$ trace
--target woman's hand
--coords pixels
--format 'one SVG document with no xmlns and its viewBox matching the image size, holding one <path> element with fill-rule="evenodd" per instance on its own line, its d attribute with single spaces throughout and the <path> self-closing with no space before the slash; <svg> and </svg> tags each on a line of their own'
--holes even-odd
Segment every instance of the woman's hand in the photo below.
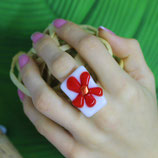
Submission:
<svg viewBox="0 0 158 158">
<path fill-rule="evenodd" d="M 45 81 L 41 78 L 39 70 L 35 62 L 24 54 L 19 58 L 19 62 L 21 69 L 22 80 L 29 91 L 31 95 L 31 98 L 18 91 L 23 103 L 25 113 L 35 126 L 39 132 L 41 134 L 49 140 L 65 157 L 72 158 L 154 158 L 158 158 L 158 118 L 157 105 L 154 76 L 148 67 L 144 59 L 139 43 L 134 39 L 126 39 L 118 36 L 103 28 L 99 28 L 99 35 L 108 41 L 112 47 L 114 54 L 123 59 L 125 66 L 123 71 L 114 59 L 109 54 L 104 46 L 98 38 L 85 32 L 77 25 L 71 22 L 57 19 L 54 23 L 56 27 L 56 32 L 59 37 L 67 42 L 78 51 L 78 52 L 89 65 L 97 75 L 100 84 L 104 90 L 104 94 L 107 100 L 107 106 L 104 107 L 92 117 L 88 118 L 84 116 L 81 112 L 70 104 L 63 98 L 57 95 L 55 91 L 45 83 Z M 76 62 L 71 56 L 66 53 L 61 51 L 53 40 L 49 36 L 37 33 L 32 36 L 34 47 L 38 54 L 46 63 L 52 74 L 61 82 L 65 80 L 78 66 Z"/>
</svg>

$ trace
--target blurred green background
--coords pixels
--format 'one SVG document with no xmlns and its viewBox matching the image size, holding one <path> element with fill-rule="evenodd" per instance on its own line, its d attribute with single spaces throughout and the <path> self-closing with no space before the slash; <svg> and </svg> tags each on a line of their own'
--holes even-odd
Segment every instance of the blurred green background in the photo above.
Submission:
<svg viewBox="0 0 158 158">
<path fill-rule="evenodd" d="M 158 90 L 158 16 L 158 0 L 0 0 L 0 77 L 0 84 L 1 89 L 0 94 L 0 124 L 5 125 L 8 129 L 8 135 L 11 140 L 25 158 L 53 158 L 51 157 L 59 158 L 63 157 L 54 146 L 51 145 L 45 138 L 38 134 L 33 126 L 24 114 L 22 106 L 17 95 L 17 89 L 12 83 L 9 77 L 9 71 L 12 58 L 16 53 L 17 51 L 21 50 L 28 51 L 31 45 L 30 35 L 36 31 L 43 31 L 45 27 L 55 19 L 58 18 L 64 18 L 80 24 L 89 24 L 97 27 L 102 25 L 110 29 L 117 34 L 124 37 L 135 38 L 140 42 L 146 61 L 153 72 L 155 76 L 157 88 Z"/>
</svg>

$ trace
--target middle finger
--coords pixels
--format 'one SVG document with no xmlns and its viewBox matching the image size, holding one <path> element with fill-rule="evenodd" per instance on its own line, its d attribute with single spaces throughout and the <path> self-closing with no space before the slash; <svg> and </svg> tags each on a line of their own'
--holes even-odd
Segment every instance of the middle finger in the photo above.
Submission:
<svg viewBox="0 0 158 158">
<path fill-rule="evenodd" d="M 97 75 L 98 78 L 101 83 L 106 90 L 112 93 L 119 93 L 120 89 L 125 85 L 126 85 L 128 76 L 118 65 L 117 63 L 108 52 L 106 48 L 100 41 L 98 38 L 86 32 L 77 25 L 71 22 L 67 21 L 63 19 L 56 19 L 53 24 L 56 28 L 56 32 L 59 37 L 67 42 L 78 51 L 78 52 L 87 62 Z"/>
</svg>

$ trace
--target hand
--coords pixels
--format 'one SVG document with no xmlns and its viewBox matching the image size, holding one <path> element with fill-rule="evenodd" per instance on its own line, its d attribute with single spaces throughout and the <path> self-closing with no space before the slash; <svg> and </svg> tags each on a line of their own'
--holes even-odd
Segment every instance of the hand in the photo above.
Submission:
<svg viewBox="0 0 158 158">
<path fill-rule="evenodd" d="M 154 77 L 151 71 L 148 67 L 144 59 L 139 43 L 134 39 L 127 39 L 118 36 L 105 29 L 99 29 L 99 36 L 107 40 L 112 47 L 113 53 L 124 61 L 124 70 L 122 70 L 114 59 L 109 54 L 104 46 L 98 38 L 85 32 L 77 25 L 71 22 L 62 20 L 57 20 L 53 23 L 56 27 L 56 32 L 60 38 L 64 40 L 74 47 L 77 51 L 89 65 L 97 75 L 99 83 L 103 87 L 105 96 L 108 104 L 93 116 L 89 118 L 85 117 L 82 113 L 63 98 L 57 95 L 57 93 L 50 87 L 49 87 L 41 77 L 37 66 L 33 59 L 29 59 L 26 55 L 21 55 L 19 62 L 21 68 L 20 72 L 24 83 L 31 95 L 31 97 L 26 96 L 19 91 L 24 107 L 24 112 L 32 122 L 40 133 L 50 141 L 65 157 L 72 158 L 154 158 L 158 158 L 158 116 Z M 35 33 L 32 37 L 34 43 L 34 47 L 38 54 L 46 63 L 52 74 L 61 82 L 71 74 L 78 66 L 76 62 L 71 56 L 66 53 L 61 51 L 53 40 L 49 36 Z"/>
</svg>

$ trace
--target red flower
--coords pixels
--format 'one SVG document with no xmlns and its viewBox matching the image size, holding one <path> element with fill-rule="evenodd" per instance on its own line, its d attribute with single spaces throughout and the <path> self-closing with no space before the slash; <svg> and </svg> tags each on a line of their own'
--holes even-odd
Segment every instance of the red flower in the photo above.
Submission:
<svg viewBox="0 0 158 158">
<path fill-rule="evenodd" d="M 93 95 L 100 96 L 104 95 L 103 94 L 103 90 L 100 87 L 88 88 L 90 78 L 90 74 L 89 73 L 85 71 L 86 72 L 83 72 L 80 76 L 81 85 L 79 82 L 76 78 L 72 76 L 68 78 L 67 83 L 67 85 L 68 89 L 74 92 L 79 93 L 76 98 L 72 101 L 72 104 L 77 107 L 80 108 L 84 106 L 84 98 L 85 100 L 85 101 L 88 107 L 92 107 L 96 104 L 96 100 Z"/>
</svg>

